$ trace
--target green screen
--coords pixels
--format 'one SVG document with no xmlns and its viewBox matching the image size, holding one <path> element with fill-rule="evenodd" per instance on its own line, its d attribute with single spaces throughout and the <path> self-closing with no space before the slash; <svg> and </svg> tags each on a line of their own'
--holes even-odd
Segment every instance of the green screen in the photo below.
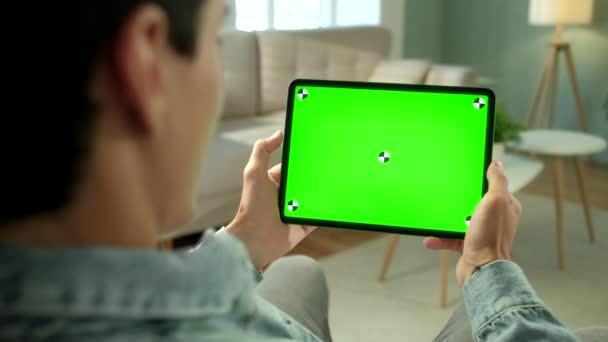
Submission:
<svg viewBox="0 0 608 342">
<path fill-rule="evenodd" d="M 327 225 L 348 228 L 351 224 L 393 227 L 395 232 L 412 233 L 417 229 L 464 233 L 468 227 L 466 222 L 484 193 L 484 171 L 490 159 L 486 154 L 491 150 L 494 96 L 485 89 L 470 89 L 457 93 L 459 88 L 390 86 L 361 83 L 310 81 L 297 80 L 290 88 L 281 196 L 282 216 L 289 222 L 298 223 L 298 219 L 322 221 Z M 377 230 L 370 226 L 362 229 Z"/>
</svg>

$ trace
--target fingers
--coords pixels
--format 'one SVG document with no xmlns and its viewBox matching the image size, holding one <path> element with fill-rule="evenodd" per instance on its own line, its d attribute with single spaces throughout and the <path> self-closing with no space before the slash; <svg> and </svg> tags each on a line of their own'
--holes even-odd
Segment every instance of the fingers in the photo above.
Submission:
<svg viewBox="0 0 608 342">
<path fill-rule="evenodd" d="M 258 140 L 254 145 L 252 154 L 249 162 L 256 165 L 262 165 L 266 166 L 270 158 L 271 153 L 275 151 L 280 145 L 282 143 L 283 135 L 281 131 L 278 131 L 270 137 L 263 139 Z"/>
<path fill-rule="evenodd" d="M 423 244 L 425 248 L 437 250 L 442 249 L 447 249 L 455 251 L 462 252 L 462 246 L 463 240 L 432 237 L 428 237 L 423 240 Z"/>
<path fill-rule="evenodd" d="M 245 170 L 245 176 L 253 176 L 261 174 L 261 170 L 267 171 L 267 169 L 271 154 L 281 145 L 283 137 L 282 131 L 278 131 L 270 137 L 258 140 L 254 145 L 252 153 Z"/>
<path fill-rule="evenodd" d="M 497 161 L 493 161 L 488 169 L 487 173 L 487 177 L 489 185 L 488 193 L 493 193 L 508 194 L 508 180 L 504 172 L 504 169 L 501 162 Z"/>
<path fill-rule="evenodd" d="M 306 231 L 311 232 L 317 229 L 318 227 L 316 226 L 302 225 L 302 228 Z"/>
<path fill-rule="evenodd" d="M 272 182 L 277 186 L 279 186 L 280 179 L 281 175 L 281 164 L 277 164 L 268 171 L 268 174 Z"/>
<path fill-rule="evenodd" d="M 307 236 L 319 227 L 313 226 L 302 225 L 301 227 L 303 231 L 304 231 Z"/>
<path fill-rule="evenodd" d="M 498 161 L 494 161 L 488 169 L 487 174 L 488 181 L 489 183 L 488 198 L 491 198 L 493 203 L 498 206 L 501 203 L 508 203 L 513 209 L 517 215 L 520 215 L 522 211 L 522 206 L 518 199 L 508 191 L 508 180 L 504 172 L 503 164 Z"/>
<path fill-rule="evenodd" d="M 290 231 L 289 235 L 289 239 L 290 249 L 294 247 L 298 244 L 313 231 L 317 228 L 316 227 L 296 225 L 290 225 L 288 226 Z"/>
<path fill-rule="evenodd" d="M 517 215 L 520 216 L 522 212 L 522 206 L 520 201 L 512 194 L 510 194 L 510 203 L 514 210 Z"/>
</svg>

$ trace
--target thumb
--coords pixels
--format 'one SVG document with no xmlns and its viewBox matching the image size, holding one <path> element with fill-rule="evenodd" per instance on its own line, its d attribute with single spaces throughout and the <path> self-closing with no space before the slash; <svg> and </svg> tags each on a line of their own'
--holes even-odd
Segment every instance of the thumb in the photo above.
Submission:
<svg viewBox="0 0 608 342">
<path fill-rule="evenodd" d="M 489 185 L 488 192 L 493 193 L 504 193 L 504 194 L 508 193 L 508 180 L 505 173 L 504 174 L 504 169 L 500 161 L 494 161 L 490 166 L 487 171 L 487 177 Z"/>
<path fill-rule="evenodd" d="M 270 137 L 263 139 L 258 140 L 255 144 L 250 158 L 247 167 L 253 169 L 262 169 L 266 170 L 270 159 L 271 154 L 281 145 L 283 139 L 283 135 L 281 131 L 278 131 Z"/>
</svg>

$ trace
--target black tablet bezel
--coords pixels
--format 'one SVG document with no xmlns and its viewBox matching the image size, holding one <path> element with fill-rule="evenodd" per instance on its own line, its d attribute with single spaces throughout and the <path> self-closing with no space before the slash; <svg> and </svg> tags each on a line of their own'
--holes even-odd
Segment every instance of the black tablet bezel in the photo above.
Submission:
<svg viewBox="0 0 608 342">
<path fill-rule="evenodd" d="M 341 228 L 382 232 L 397 234 L 443 237 L 448 238 L 463 239 L 466 233 L 439 230 L 368 224 L 351 222 L 320 220 L 289 217 L 284 215 L 286 191 L 286 186 L 289 170 L 289 154 L 291 138 L 293 107 L 296 86 L 315 86 L 381 90 L 459 94 L 484 95 L 488 97 L 488 115 L 486 131 L 486 141 L 482 193 L 480 198 L 487 192 L 488 184 L 485 174 L 492 160 L 492 152 L 494 132 L 495 102 L 495 95 L 492 90 L 485 88 L 461 87 L 383 83 L 315 80 L 309 79 L 296 79 L 289 85 L 284 134 L 284 142 L 282 156 L 282 170 L 279 189 L 279 212 L 282 222 L 290 224 L 298 224 L 312 226 L 334 228 Z"/>
</svg>

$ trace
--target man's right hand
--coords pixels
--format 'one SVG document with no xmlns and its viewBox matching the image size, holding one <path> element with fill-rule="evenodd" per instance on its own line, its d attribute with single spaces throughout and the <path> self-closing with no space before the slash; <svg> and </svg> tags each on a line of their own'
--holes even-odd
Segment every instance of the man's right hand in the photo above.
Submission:
<svg viewBox="0 0 608 342">
<path fill-rule="evenodd" d="M 429 237 L 424 240 L 424 247 L 432 249 L 450 249 L 462 253 L 457 265 L 456 272 L 458 282 L 462 287 L 472 274 L 475 268 L 495 260 L 510 260 L 512 247 L 522 210 L 521 204 L 508 190 L 508 181 L 500 162 L 493 162 L 488 169 L 487 174 L 489 189 L 475 210 L 464 240 L 460 240 Z"/>
</svg>

